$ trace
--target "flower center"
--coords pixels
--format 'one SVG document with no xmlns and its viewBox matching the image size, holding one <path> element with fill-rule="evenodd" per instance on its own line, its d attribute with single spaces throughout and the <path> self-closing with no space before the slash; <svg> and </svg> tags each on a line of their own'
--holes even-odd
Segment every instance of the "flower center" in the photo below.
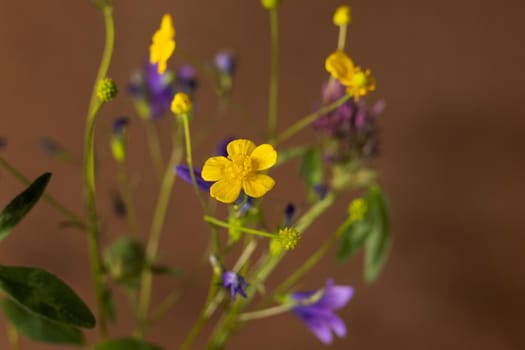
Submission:
<svg viewBox="0 0 525 350">
<path fill-rule="evenodd" d="M 237 155 L 233 156 L 230 156 L 231 163 L 225 168 L 226 177 L 232 180 L 243 180 L 254 173 L 253 167 L 252 160 L 249 156 L 245 155 Z"/>
</svg>

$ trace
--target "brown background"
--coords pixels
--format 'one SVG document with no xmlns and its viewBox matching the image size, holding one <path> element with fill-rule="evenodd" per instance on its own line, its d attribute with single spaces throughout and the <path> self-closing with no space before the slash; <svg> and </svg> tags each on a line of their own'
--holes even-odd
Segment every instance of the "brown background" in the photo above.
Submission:
<svg viewBox="0 0 525 350">
<path fill-rule="evenodd" d="M 388 106 L 382 118 L 382 156 L 374 163 L 381 172 L 381 182 L 391 198 L 394 244 L 390 260 L 378 282 L 367 287 L 361 280 L 361 255 L 342 267 L 329 258 L 304 281 L 304 287 L 315 288 L 331 275 L 340 283 L 354 285 L 358 293 L 342 314 L 350 332 L 344 340 L 336 341 L 333 349 L 524 349 L 525 275 L 522 256 L 525 244 L 522 199 L 525 193 L 522 88 L 525 57 L 522 1 L 508 0 L 483 4 L 479 1 L 353 0 L 354 19 L 348 40 L 349 50 L 359 63 L 372 67 L 379 86 L 373 98 L 384 97 Z M 82 213 L 79 166 L 63 165 L 44 154 L 36 145 L 41 135 L 57 139 L 80 160 L 85 111 L 103 44 L 103 23 L 100 14 L 89 6 L 88 1 L 0 1 L 0 134 L 10 140 L 4 155 L 31 178 L 46 170 L 55 173 L 49 190 L 78 213 Z M 226 46 L 238 52 L 241 61 L 234 98 L 249 106 L 254 118 L 250 121 L 233 112 L 208 136 L 195 157 L 201 163 L 220 138 L 232 134 L 260 139 L 250 124 L 265 128 L 268 64 L 268 18 L 256 0 L 186 1 L 116 1 L 117 42 L 110 75 L 124 87 L 131 72 L 143 62 L 151 35 L 164 11 L 173 13 L 179 47 L 204 60 Z M 342 0 L 285 0 L 281 12 L 281 90 L 279 126 L 284 127 L 309 111 L 319 92 L 325 56 L 333 50 L 337 33 L 331 22 L 332 11 Z M 0 263 L 43 266 L 66 280 L 93 305 L 84 238 L 77 231 L 56 229 L 61 216 L 42 202 L 1 246 Z M 198 204 L 188 186 L 179 182 L 174 195 L 162 245 L 163 260 L 189 270 L 207 242 L 198 215 Z M 296 318 L 287 315 L 251 323 L 231 342 L 230 349 L 310 349 L 323 348 Z M 125 94 L 103 110 L 98 127 L 100 215 L 107 224 L 106 242 L 125 230 L 125 225 L 112 219 L 106 192 L 115 187 L 114 165 L 106 145 L 112 119 L 120 114 L 134 115 L 130 99 Z M 195 318 L 205 294 L 207 273 L 195 277 L 185 298 L 149 336 L 170 349 L 175 349 Z M 131 171 L 143 227 L 148 225 L 157 191 L 139 122 L 134 118 L 130 135 Z M 346 206 L 342 202 L 315 227 L 299 249 L 288 258 L 272 283 L 278 282 L 314 250 L 318 243 L 336 227 Z M 279 188 L 268 197 L 270 216 L 276 217 L 288 200 L 301 201 L 291 166 L 275 172 Z M 198 113 L 193 127 L 196 132 L 210 126 L 216 99 L 205 81 L 198 95 Z M 0 200 L 3 205 L 23 187 L 3 171 L 0 175 Z M 162 279 L 156 301 L 177 285 L 177 281 Z M 129 312 L 119 314 L 124 325 L 111 331 L 115 335 L 129 332 Z M 23 339 L 23 349 L 50 349 L 54 347 L 37 346 Z M 294 140 L 300 144 L 314 136 L 309 130 Z M 0 349 L 7 348 L 4 330 L 0 332 Z M 171 65 L 185 62 L 176 56 Z"/>
</svg>

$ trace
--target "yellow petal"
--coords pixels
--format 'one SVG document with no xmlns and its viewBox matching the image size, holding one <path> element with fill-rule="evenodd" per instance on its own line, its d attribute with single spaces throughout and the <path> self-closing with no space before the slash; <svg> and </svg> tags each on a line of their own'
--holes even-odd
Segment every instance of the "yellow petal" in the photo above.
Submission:
<svg viewBox="0 0 525 350">
<path fill-rule="evenodd" d="M 339 80 L 342 84 L 346 86 L 351 85 L 352 77 L 354 69 L 354 65 L 352 60 L 342 51 L 337 50 L 333 53 L 326 59 L 325 64 L 326 69 L 335 79 Z"/>
<path fill-rule="evenodd" d="M 227 146 L 227 152 L 229 157 L 241 155 L 250 155 L 255 148 L 255 144 L 252 141 L 245 139 L 238 139 L 230 142 Z"/>
<path fill-rule="evenodd" d="M 226 203 L 231 203 L 235 201 L 239 196 L 241 189 L 241 181 L 230 181 L 225 179 L 221 179 L 210 187 L 210 195 L 214 198 L 221 202 Z"/>
<path fill-rule="evenodd" d="M 263 174 L 256 174 L 251 176 L 243 181 L 243 188 L 246 194 L 251 197 L 257 198 L 262 196 L 266 194 L 270 190 L 274 187 L 275 181 L 270 176 Z"/>
<path fill-rule="evenodd" d="M 271 167 L 276 164 L 277 158 L 277 153 L 273 146 L 269 144 L 263 144 L 258 146 L 257 146 L 251 154 L 250 158 L 251 157 L 254 170 L 258 171 L 259 170 L 265 170 Z"/>
<path fill-rule="evenodd" d="M 224 177 L 224 167 L 228 165 L 231 161 L 226 158 L 222 156 L 212 157 L 207 160 L 203 166 L 201 174 L 202 178 L 206 181 L 217 181 Z"/>
<path fill-rule="evenodd" d="M 161 21 L 160 30 L 159 30 L 162 34 L 162 35 L 167 37 L 172 38 L 175 36 L 175 30 L 173 26 L 173 23 L 171 15 L 166 13 L 167 14 L 164 14 Z"/>
</svg>

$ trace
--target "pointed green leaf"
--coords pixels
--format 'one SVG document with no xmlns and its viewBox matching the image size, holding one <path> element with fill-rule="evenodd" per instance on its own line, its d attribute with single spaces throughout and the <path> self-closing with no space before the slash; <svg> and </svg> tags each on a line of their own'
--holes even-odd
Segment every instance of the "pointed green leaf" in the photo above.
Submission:
<svg viewBox="0 0 525 350">
<path fill-rule="evenodd" d="M 26 215 L 38 201 L 43 193 L 51 177 L 51 173 L 45 173 L 39 177 L 24 191 L 15 197 L 3 210 L 0 214 L 0 240 L 4 239 L 10 232 Z"/>
<path fill-rule="evenodd" d="M 55 322 L 37 315 L 20 306 L 19 304 L 9 299 L 4 299 L 1 303 L 2 311 L 9 322 L 23 335 L 35 341 L 44 343 L 65 344 L 83 345 L 85 341 L 82 332 L 77 328 Z"/>
<path fill-rule="evenodd" d="M 123 338 L 121 339 L 111 340 L 95 346 L 93 350 L 162 350 L 162 348 L 158 346 L 148 343 L 132 338 Z"/>
<path fill-rule="evenodd" d="M 367 194 L 367 199 L 368 209 L 370 214 L 372 226 L 365 243 L 365 255 L 364 272 L 365 280 L 370 283 L 376 280 L 384 265 L 387 259 L 391 242 L 390 231 L 389 233 L 390 226 L 389 217 L 386 199 L 378 185 L 372 186 Z"/>
<path fill-rule="evenodd" d="M 69 286 L 55 276 L 41 269 L 28 267 L 16 267 L 0 266 L 0 288 L 14 299 L 21 305 L 27 309 L 39 315 L 47 318 L 51 320 L 82 328 L 93 328 L 96 322 L 94 316 L 86 305 Z"/>
<path fill-rule="evenodd" d="M 352 223 L 348 221 L 345 223 L 347 227 L 342 234 L 342 236 L 339 248 L 337 255 L 337 260 L 340 262 L 344 262 L 362 248 L 370 232 L 370 224 L 365 218 L 363 221 L 357 222 Z"/>
</svg>

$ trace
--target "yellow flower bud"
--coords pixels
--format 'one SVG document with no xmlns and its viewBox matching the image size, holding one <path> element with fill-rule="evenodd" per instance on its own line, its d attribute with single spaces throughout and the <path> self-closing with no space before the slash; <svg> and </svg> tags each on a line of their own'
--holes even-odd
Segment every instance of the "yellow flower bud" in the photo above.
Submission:
<svg viewBox="0 0 525 350">
<path fill-rule="evenodd" d="M 352 77 L 354 70 L 354 64 L 351 58 L 342 51 L 338 50 L 328 56 L 325 62 L 325 67 L 328 72 L 332 75 L 332 77 L 340 81 L 340 83 L 346 86 L 351 85 L 352 81 Z"/>
<path fill-rule="evenodd" d="M 189 113 L 192 109 L 192 104 L 191 100 L 187 94 L 180 92 L 174 96 L 171 106 L 171 111 L 176 115 L 180 115 Z"/>
<path fill-rule="evenodd" d="M 111 78 L 103 78 L 98 84 L 96 90 L 96 94 L 99 99 L 103 102 L 108 102 L 112 100 L 118 93 L 118 88 L 117 86 Z"/>
<path fill-rule="evenodd" d="M 347 25 L 350 23 L 351 19 L 351 9 L 348 5 L 344 5 L 339 7 L 338 7 L 334 13 L 333 18 L 333 23 L 338 26 Z"/>
<path fill-rule="evenodd" d="M 276 8 L 280 4 L 280 0 L 261 0 L 261 2 L 262 6 L 269 10 L 272 9 Z"/>
</svg>

